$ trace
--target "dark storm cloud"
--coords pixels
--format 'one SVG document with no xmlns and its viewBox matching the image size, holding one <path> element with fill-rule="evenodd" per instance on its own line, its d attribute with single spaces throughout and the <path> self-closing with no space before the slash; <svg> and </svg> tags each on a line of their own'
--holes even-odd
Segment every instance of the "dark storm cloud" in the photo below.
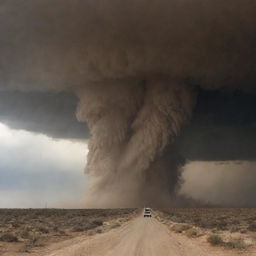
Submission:
<svg viewBox="0 0 256 256">
<path fill-rule="evenodd" d="M 146 79 L 157 74 L 164 74 L 176 79 L 199 83 L 202 88 L 237 87 L 243 88 L 254 87 L 256 79 L 255 16 L 256 4 L 254 0 L 193 0 L 159 0 L 155 1 L 141 0 L 120 1 L 116 0 L 107 1 L 81 0 L 70 1 L 64 0 L 2 0 L 0 6 L 0 83 L 1 87 L 44 90 L 48 89 L 61 90 L 75 86 L 80 86 L 89 81 L 100 81 L 132 78 L 137 80 Z"/>
<path fill-rule="evenodd" d="M 251 160 L 256 159 L 256 135 L 255 131 L 256 127 L 256 92 L 245 93 L 240 91 L 228 92 L 221 92 L 217 91 L 211 92 L 202 91 L 199 93 L 197 105 L 194 111 L 193 117 L 190 123 L 183 131 L 182 136 L 177 140 L 179 150 L 187 159 L 194 160 L 214 161 L 227 160 Z"/>
<path fill-rule="evenodd" d="M 67 93 L 52 93 L 28 92 L 24 93 L 16 91 L 0 91 L 0 122 L 7 124 L 10 127 L 16 129 L 22 129 L 34 132 L 42 133 L 54 138 L 83 139 L 89 138 L 89 132 L 85 124 L 77 121 L 75 114 L 77 102 L 77 98 L 73 94 Z"/>
</svg>

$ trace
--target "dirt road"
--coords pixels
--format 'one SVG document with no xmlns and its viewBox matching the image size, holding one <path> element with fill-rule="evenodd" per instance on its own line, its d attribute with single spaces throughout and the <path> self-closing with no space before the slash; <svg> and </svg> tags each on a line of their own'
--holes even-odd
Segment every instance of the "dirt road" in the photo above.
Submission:
<svg viewBox="0 0 256 256">
<path fill-rule="evenodd" d="M 213 252 L 211 247 L 201 244 L 192 239 L 189 239 L 184 236 L 174 234 L 170 232 L 166 226 L 154 218 L 144 218 L 140 216 L 128 222 L 119 228 L 114 229 L 106 233 L 100 234 L 80 240 L 63 248 L 54 250 L 44 255 L 47 256 L 186 256 L 235 255 L 239 254 L 224 252 L 215 248 Z"/>
</svg>

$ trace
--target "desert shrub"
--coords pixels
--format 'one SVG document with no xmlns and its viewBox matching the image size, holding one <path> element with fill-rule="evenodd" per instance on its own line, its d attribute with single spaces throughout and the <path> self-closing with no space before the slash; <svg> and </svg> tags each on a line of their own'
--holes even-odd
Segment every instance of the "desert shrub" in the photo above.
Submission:
<svg viewBox="0 0 256 256">
<path fill-rule="evenodd" d="M 187 230 L 191 228 L 191 226 L 186 224 L 174 224 L 171 228 L 171 230 L 177 233 L 182 233 L 182 232 Z"/>
<path fill-rule="evenodd" d="M 18 242 L 18 237 L 14 234 L 10 232 L 7 232 L 0 235 L 0 241 L 7 242 Z"/>
<path fill-rule="evenodd" d="M 197 237 L 201 234 L 200 233 L 196 228 L 191 228 L 187 230 L 186 229 L 185 234 L 189 237 Z"/>
<path fill-rule="evenodd" d="M 229 230 L 231 233 L 238 232 L 240 231 L 240 228 L 236 226 L 231 226 Z"/>
<path fill-rule="evenodd" d="M 20 222 L 16 221 L 18 222 L 12 222 L 11 224 L 13 228 L 19 228 L 21 226 Z"/>
<path fill-rule="evenodd" d="M 48 234 L 49 233 L 49 229 L 48 228 L 43 226 L 44 225 L 38 225 L 36 228 L 37 231 L 41 233 Z"/>
<path fill-rule="evenodd" d="M 202 220 L 198 217 L 194 217 L 193 220 L 194 223 L 198 223 Z"/>
<path fill-rule="evenodd" d="M 240 224 L 240 221 L 236 219 L 235 219 L 231 221 L 231 224 L 236 225 Z"/>
<path fill-rule="evenodd" d="M 181 223 L 182 221 L 183 220 L 179 217 L 177 216 L 173 216 L 169 218 L 174 222 Z"/>
<path fill-rule="evenodd" d="M 28 228 L 24 228 L 26 229 L 20 231 L 19 236 L 24 239 L 28 239 L 30 236 L 30 230 Z"/>
<path fill-rule="evenodd" d="M 20 247 L 19 252 L 22 253 L 29 253 L 30 252 L 29 248 L 30 250 L 30 246 L 26 244 L 24 244 Z"/>
<path fill-rule="evenodd" d="M 209 228 L 213 226 L 208 224 L 210 223 L 209 222 L 204 220 L 202 220 L 200 219 L 197 223 L 198 226 L 204 228 Z"/>
<path fill-rule="evenodd" d="M 217 229 L 222 230 L 227 230 L 228 229 L 227 225 L 228 227 L 228 223 L 223 220 L 222 221 L 216 222 L 216 225 Z"/>
<path fill-rule="evenodd" d="M 96 219 L 92 221 L 92 225 L 93 224 L 97 226 L 99 226 L 103 225 L 103 220 L 99 219 Z"/>
<path fill-rule="evenodd" d="M 54 232 L 58 232 L 59 230 L 59 226 L 55 225 L 52 227 L 52 229 Z"/>
<path fill-rule="evenodd" d="M 96 229 L 96 233 L 102 233 L 102 229 L 101 228 L 97 228 L 99 229 Z"/>
<path fill-rule="evenodd" d="M 87 230 L 88 229 L 87 226 L 83 225 L 78 225 L 74 226 L 71 230 L 73 232 L 82 232 Z"/>
<path fill-rule="evenodd" d="M 231 239 L 227 242 L 225 242 L 225 246 L 231 248 L 241 249 L 245 249 L 246 247 L 246 245 L 243 239 L 241 238 L 233 238 Z"/>
<path fill-rule="evenodd" d="M 40 246 L 40 242 L 41 236 L 39 233 L 35 232 L 30 232 L 29 235 L 28 239 L 29 239 L 27 243 L 27 246 Z"/>
<path fill-rule="evenodd" d="M 255 221 L 256 220 L 256 216 L 249 216 L 251 217 L 247 217 L 246 220 L 249 222 Z"/>
<path fill-rule="evenodd" d="M 248 230 L 254 232 L 256 232 L 256 223 L 254 223 L 256 222 L 252 223 L 248 226 Z"/>
<path fill-rule="evenodd" d="M 118 222 L 117 222 L 113 224 L 112 223 L 111 228 L 117 228 L 121 226 L 122 225 Z"/>
<path fill-rule="evenodd" d="M 222 245 L 223 244 L 223 240 L 222 239 L 219 235 L 215 234 L 210 234 L 207 239 L 207 242 L 214 246 L 218 245 Z"/>
<path fill-rule="evenodd" d="M 64 236 L 67 235 L 65 231 L 60 229 L 59 228 L 58 233 L 60 236 Z"/>
<path fill-rule="evenodd" d="M 227 216 L 225 215 L 223 215 L 218 217 L 215 219 L 222 221 L 227 219 Z"/>
</svg>

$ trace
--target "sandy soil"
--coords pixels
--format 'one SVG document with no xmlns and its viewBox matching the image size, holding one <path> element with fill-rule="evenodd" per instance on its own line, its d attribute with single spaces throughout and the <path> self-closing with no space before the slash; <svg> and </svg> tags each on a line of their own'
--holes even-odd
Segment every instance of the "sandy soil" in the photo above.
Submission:
<svg viewBox="0 0 256 256">
<path fill-rule="evenodd" d="M 230 256 L 243 255 L 249 256 L 256 255 L 256 252 L 248 251 L 227 250 L 222 248 L 212 247 L 205 242 L 199 239 L 192 239 L 173 233 L 163 224 L 154 218 L 145 218 L 139 216 L 134 219 L 117 228 L 105 233 L 89 237 L 81 237 L 65 243 L 57 244 L 50 248 L 48 248 L 48 252 L 40 255 L 49 256 L 130 256 L 170 256 L 222 256 L 226 255 Z"/>
</svg>

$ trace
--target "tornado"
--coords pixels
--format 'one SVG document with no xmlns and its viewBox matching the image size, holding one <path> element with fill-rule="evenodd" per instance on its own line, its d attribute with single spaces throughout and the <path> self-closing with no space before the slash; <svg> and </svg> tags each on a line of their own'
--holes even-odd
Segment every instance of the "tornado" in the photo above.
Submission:
<svg viewBox="0 0 256 256">
<path fill-rule="evenodd" d="M 88 204 L 94 206 L 141 206 L 147 204 L 169 204 L 179 177 L 180 159 L 176 156 L 171 147 L 182 128 L 190 119 L 196 99 L 196 92 L 183 83 L 166 78 L 157 77 L 149 80 L 141 81 L 114 82 L 93 84 L 78 89 L 77 94 L 80 100 L 77 112 L 77 118 L 81 121 L 88 123 L 91 133 L 86 171 L 91 180 L 91 186 L 89 191 Z M 174 158 L 172 163 L 168 165 L 163 156 Z M 166 150 L 169 145 L 170 149 Z"/>
</svg>

